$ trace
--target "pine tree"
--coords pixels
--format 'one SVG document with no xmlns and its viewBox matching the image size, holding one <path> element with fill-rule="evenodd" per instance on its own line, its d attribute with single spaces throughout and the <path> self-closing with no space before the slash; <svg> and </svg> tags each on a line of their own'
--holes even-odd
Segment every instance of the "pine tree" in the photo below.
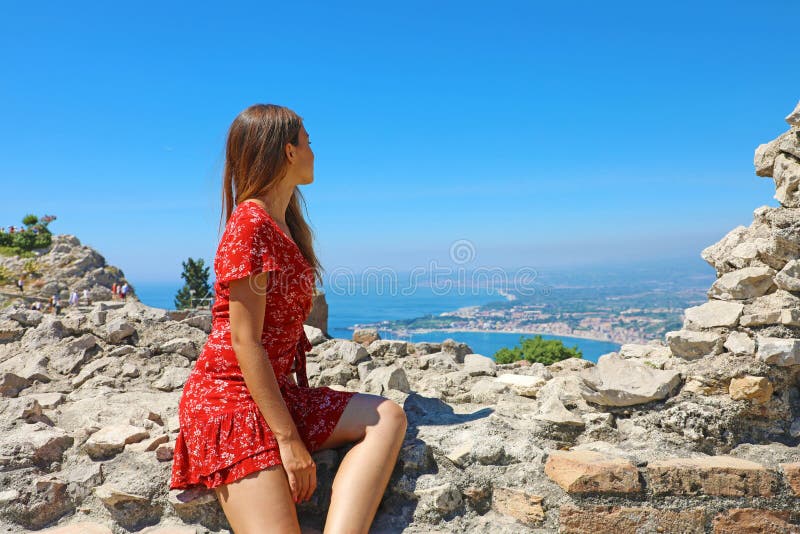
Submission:
<svg viewBox="0 0 800 534">
<path fill-rule="evenodd" d="M 185 284 L 177 293 L 174 300 L 176 309 L 192 308 L 208 302 L 208 300 L 202 300 L 212 297 L 209 281 L 209 267 L 205 266 L 203 258 L 194 259 L 188 258 L 186 262 L 182 262 L 183 271 L 181 277 L 185 280 Z"/>
</svg>

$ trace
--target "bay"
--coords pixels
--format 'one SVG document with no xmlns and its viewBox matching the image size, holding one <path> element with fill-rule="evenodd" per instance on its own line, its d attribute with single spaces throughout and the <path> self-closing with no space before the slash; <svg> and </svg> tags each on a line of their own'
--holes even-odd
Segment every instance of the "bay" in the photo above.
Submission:
<svg viewBox="0 0 800 534">
<path fill-rule="evenodd" d="M 325 292 L 329 310 L 328 331 L 332 337 L 351 339 L 353 332 L 352 327 L 356 325 L 401 319 L 407 319 L 446 312 L 469 306 L 476 306 L 504 300 L 504 296 L 486 288 L 472 288 L 467 291 L 443 291 L 427 286 L 415 286 L 412 291 L 380 291 L 373 289 L 343 291 L 330 289 Z M 491 357 L 503 347 L 511 347 L 519 344 L 520 336 L 533 337 L 532 333 L 457 331 L 445 331 L 439 330 L 402 336 L 379 327 L 378 331 L 383 339 L 395 339 L 413 342 L 441 342 L 448 338 L 467 343 L 474 352 Z M 136 294 L 142 302 L 150 306 L 174 310 L 174 297 L 183 282 L 140 282 L 135 285 Z M 577 346 L 585 359 L 596 362 L 600 355 L 619 349 L 620 345 L 609 341 L 601 341 L 589 339 L 542 334 L 543 339 L 559 339 L 568 347 Z"/>
</svg>

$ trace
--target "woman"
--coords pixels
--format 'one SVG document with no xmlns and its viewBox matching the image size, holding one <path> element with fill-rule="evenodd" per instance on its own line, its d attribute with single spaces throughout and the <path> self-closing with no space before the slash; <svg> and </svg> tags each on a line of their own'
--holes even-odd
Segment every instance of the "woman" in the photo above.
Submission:
<svg viewBox="0 0 800 534">
<path fill-rule="evenodd" d="M 302 119 L 289 108 L 260 103 L 244 110 L 233 122 L 228 132 L 223 187 L 226 224 L 214 261 L 216 276 L 212 331 L 184 387 L 179 406 L 180 430 L 176 439 L 170 488 L 212 487 L 235 534 L 300 532 L 295 505 L 310 498 L 316 487 L 316 467 L 309 453 L 357 442 L 344 456 L 334 480 L 325 533 L 368 532 L 395 464 L 408 424 L 403 410 L 397 403 L 378 395 L 309 387 L 305 373 L 305 354 L 311 347 L 302 325 L 309 312 L 320 265 L 312 247 L 312 233 L 300 211 L 298 185 L 312 183 L 314 156 Z M 297 382 L 291 375 L 293 363 Z"/>
</svg>

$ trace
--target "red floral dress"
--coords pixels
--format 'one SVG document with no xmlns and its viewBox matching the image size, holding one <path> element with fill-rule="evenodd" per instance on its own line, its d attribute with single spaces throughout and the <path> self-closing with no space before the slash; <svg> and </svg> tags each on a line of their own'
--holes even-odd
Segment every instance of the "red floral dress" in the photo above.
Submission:
<svg viewBox="0 0 800 534">
<path fill-rule="evenodd" d="M 185 384 L 179 404 L 179 431 L 175 444 L 170 489 L 197 487 L 211 488 L 226 484 L 273 465 L 282 463 L 276 438 L 249 392 L 231 344 L 229 313 L 229 281 L 264 271 L 271 271 L 266 288 L 266 308 L 261 341 L 274 371 L 283 397 L 308 452 L 314 452 L 331 434 L 354 392 L 338 391 L 328 387 L 309 388 L 305 371 L 305 353 L 312 348 L 302 325 L 311 309 L 315 274 L 297 246 L 260 205 L 245 200 L 236 205 L 227 223 L 215 257 L 215 302 L 212 309 L 212 331 Z M 297 384 L 290 376 L 294 369 L 297 376 Z"/>
</svg>

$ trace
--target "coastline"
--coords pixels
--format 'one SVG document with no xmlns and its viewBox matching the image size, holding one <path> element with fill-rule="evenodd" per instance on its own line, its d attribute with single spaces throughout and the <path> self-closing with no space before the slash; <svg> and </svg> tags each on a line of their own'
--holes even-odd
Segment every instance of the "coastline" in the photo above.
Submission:
<svg viewBox="0 0 800 534">
<path fill-rule="evenodd" d="M 536 331 L 515 329 L 507 330 L 478 329 L 464 328 L 436 328 L 432 329 L 409 330 L 408 333 L 413 334 L 423 334 L 435 331 L 440 332 L 467 332 L 490 333 L 528 334 L 533 335 L 542 334 L 562 338 L 569 338 L 584 339 L 601 342 L 606 342 L 616 344 L 620 344 L 607 338 L 600 338 L 587 335 L 566 335 L 543 331 Z M 388 332 L 398 333 L 398 331 L 389 329 Z"/>
</svg>

